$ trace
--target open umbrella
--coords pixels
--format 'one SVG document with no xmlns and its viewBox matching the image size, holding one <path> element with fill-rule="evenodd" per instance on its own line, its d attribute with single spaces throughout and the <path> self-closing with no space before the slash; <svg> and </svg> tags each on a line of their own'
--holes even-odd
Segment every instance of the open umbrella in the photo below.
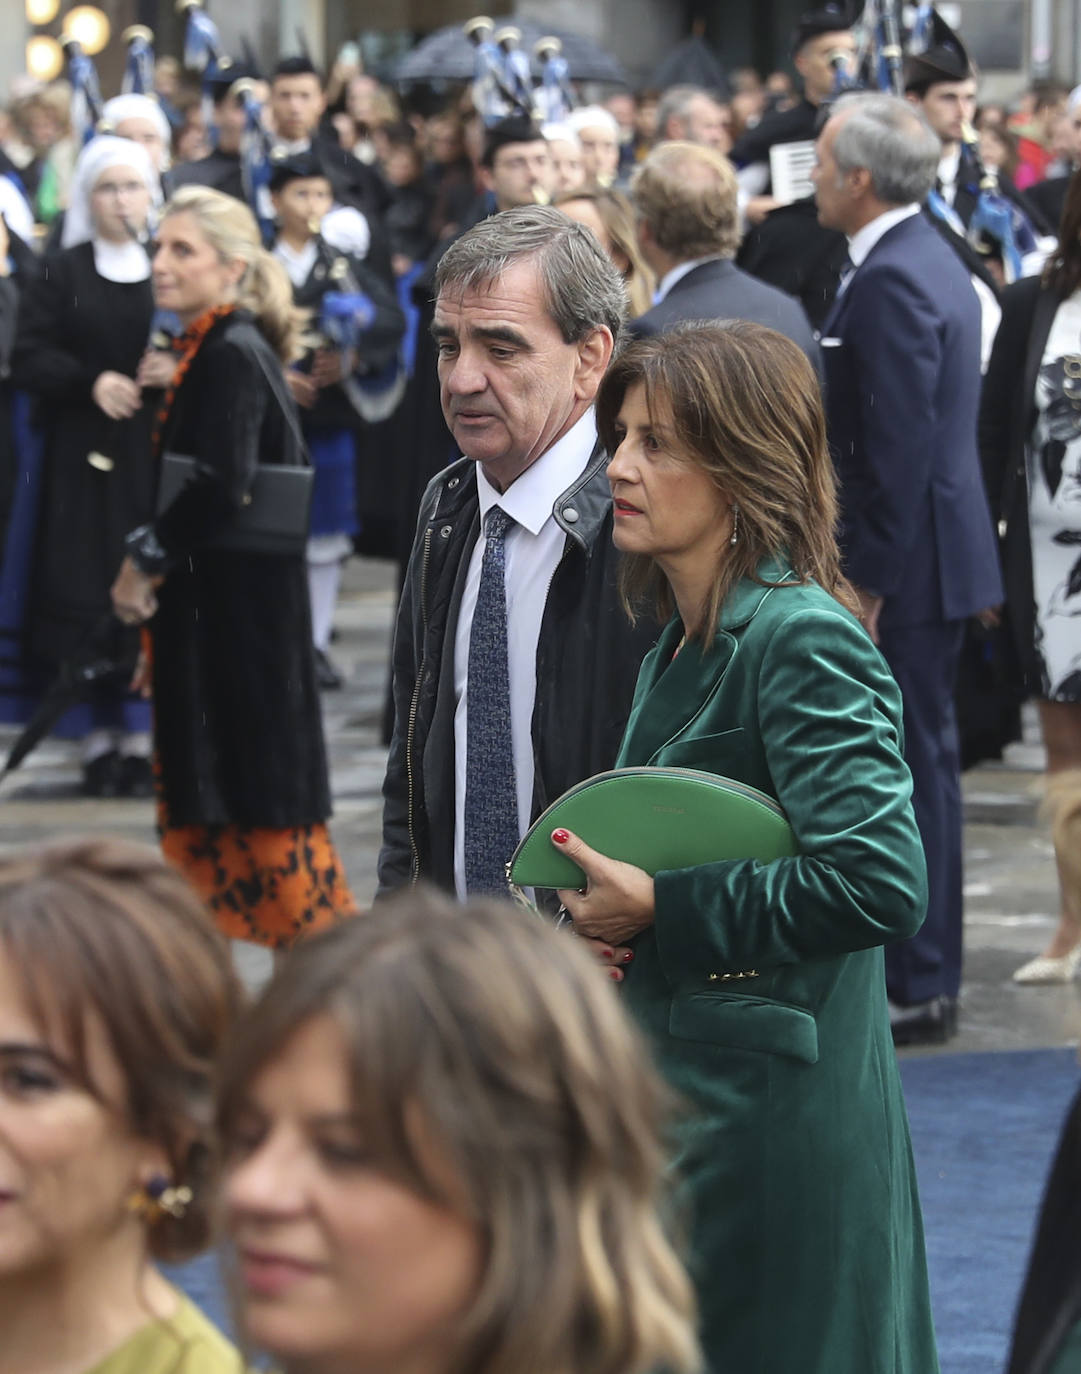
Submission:
<svg viewBox="0 0 1081 1374">
<path fill-rule="evenodd" d="M 727 89 L 727 78 L 722 64 L 701 35 L 695 32 L 666 54 L 654 71 L 649 84 L 652 89 L 663 90 L 676 85 L 691 85 L 723 94 Z"/>
<path fill-rule="evenodd" d="M 391 79 L 399 83 L 455 81 L 472 81 L 474 73 L 474 49 L 458 25 L 439 29 L 423 40 L 400 60 L 391 73 Z M 627 74 L 619 62 L 593 40 L 583 36 L 526 21 L 514 21 L 522 33 L 521 50 L 532 53 L 535 43 L 545 36 L 557 36 L 562 42 L 562 55 L 568 63 L 571 79 L 575 81 L 593 81 L 617 84 L 628 84 Z M 542 73 L 539 64 L 534 57 L 532 66 L 537 77 Z"/>
</svg>

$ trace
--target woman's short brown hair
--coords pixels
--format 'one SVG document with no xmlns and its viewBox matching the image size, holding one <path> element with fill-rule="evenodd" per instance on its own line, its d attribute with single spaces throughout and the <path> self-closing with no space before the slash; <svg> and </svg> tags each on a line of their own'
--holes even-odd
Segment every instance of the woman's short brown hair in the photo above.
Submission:
<svg viewBox="0 0 1081 1374">
<path fill-rule="evenodd" d="M 833 468 L 828 449 L 819 381 L 803 351 L 787 337 L 765 326 L 736 320 L 713 325 L 691 325 L 628 345 L 611 365 L 598 393 L 596 408 L 599 435 L 612 455 L 622 440 L 617 421 L 627 391 L 642 384 L 650 415 L 669 420 L 689 460 L 705 470 L 721 493 L 738 507 L 738 537 L 718 568 L 713 591 L 693 632 L 711 641 L 724 597 L 739 578 L 753 578 L 766 557 L 785 558 L 800 580 L 813 579 L 856 614 L 857 600 L 842 573 L 836 538 L 838 508 Z M 666 619 L 676 608 L 665 576 L 650 557 L 636 555 L 623 558 L 621 572 L 624 603 L 633 619 L 641 605 Z"/>
<path fill-rule="evenodd" d="M 166 864 L 155 849 L 123 840 L 97 837 L 62 841 L 0 856 L 0 944 L 23 982 L 27 1008 L 44 1035 L 58 1033 L 82 1088 L 101 1097 L 88 1063 L 87 1016 L 99 1018 L 126 1085 L 128 1122 L 134 1135 L 160 1144 L 170 1161 L 174 1183 L 191 1187 L 195 1198 L 181 1219 L 165 1215 L 150 1229 L 150 1251 L 157 1259 L 176 1260 L 198 1252 L 209 1242 L 213 1176 L 212 1083 L 216 1062 L 242 1000 L 225 941 L 218 935 L 207 912 L 179 872 Z"/>
<path fill-rule="evenodd" d="M 223 1065 L 218 1116 L 226 1156 L 253 1082 L 304 1024 L 325 1014 L 338 1024 L 350 1062 L 355 1111 L 373 1164 L 423 1196 L 467 1215 L 482 1235 L 486 1258 L 478 1291 L 464 1322 L 455 1369 L 485 1374 L 642 1374 L 658 1366 L 676 1372 L 698 1367 L 690 1284 L 664 1233 L 656 1209 L 664 1159 L 657 1132 L 665 1091 L 597 966 L 566 935 L 507 903 L 458 903 L 415 891 L 299 946 L 237 1030 Z"/>
</svg>

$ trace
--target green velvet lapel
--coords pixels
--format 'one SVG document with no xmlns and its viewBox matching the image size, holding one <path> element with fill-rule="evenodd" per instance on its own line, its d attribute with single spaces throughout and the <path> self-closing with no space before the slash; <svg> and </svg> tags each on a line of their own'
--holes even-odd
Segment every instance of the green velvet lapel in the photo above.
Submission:
<svg viewBox="0 0 1081 1374">
<path fill-rule="evenodd" d="M 676 652 L 683 634 L 682 622 L 675 616 L 665 628 L 657 645 L 643 661 L 632 709 L 615 766 L 623 766 L 625 758 L 650 759 L 706 709 L 720 688 L 739 641 L 732 632 L 749 623 L 773 588 L 745 578 L 732 589 L 720 611 L 717 634 L 712 645 L 704 650 L 700 641 L 692 641 Z M 757 572 L 764 582 L 779 582 L 793 573 L 786 560 L 764 559 Z"/>
</svg>

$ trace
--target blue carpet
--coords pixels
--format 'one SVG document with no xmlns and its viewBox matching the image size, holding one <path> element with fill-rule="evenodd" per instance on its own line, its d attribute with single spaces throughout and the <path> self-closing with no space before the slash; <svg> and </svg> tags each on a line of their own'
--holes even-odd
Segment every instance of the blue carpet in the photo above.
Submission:
<svg viewBox="0 0 1081 1374">
<path fill-rule="evenodd" d="M 903 1060 L 901 1068 L 919 1176 L 942 1374 L 1000 1374 L 1005 1362 L 1013 1316 L 1044 1183 L 1065 1114 L 1080 1079 L 1076 1054 L 1073 1050 L 1042 1050 L 989 1054 L 948 1054 Z M 225 1305 L 216 1257 L 209 1256 L 169 1273 L 213 1319 L 226 1326 Z"/>
<path fill-rule="evenodd" d="M 998 1374 L 1004 1368 L 1012 1322 L 1046 1176 L 1067 1108 L 1080 1080 L 1076 1054 L 1073 1050 L 1041 1050 L 1000 1053 L 942 1055 L 903 1060 L 901 1067 L 920 1184 L 942 1374 Z"/>
</svg>

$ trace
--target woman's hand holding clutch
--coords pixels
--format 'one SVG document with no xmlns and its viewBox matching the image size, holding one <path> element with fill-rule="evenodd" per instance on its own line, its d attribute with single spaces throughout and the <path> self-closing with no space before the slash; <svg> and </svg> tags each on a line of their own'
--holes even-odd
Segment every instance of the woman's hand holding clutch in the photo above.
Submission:
<svg viewBox="0 0 1081 1374">
<path fill-rule="evenodd" d="M 552 832 L 552 842 L 584 871 L 587 877 L 586 890 L 560 889 L 557 895 L 570 916 L 577 934 L 613 945 L 623 944 L 654 923 L 654 879 L 646 872 L 630 864 L 608 858 L 592 849 L 570 831 L 560 829 Z"/>
</svg>

